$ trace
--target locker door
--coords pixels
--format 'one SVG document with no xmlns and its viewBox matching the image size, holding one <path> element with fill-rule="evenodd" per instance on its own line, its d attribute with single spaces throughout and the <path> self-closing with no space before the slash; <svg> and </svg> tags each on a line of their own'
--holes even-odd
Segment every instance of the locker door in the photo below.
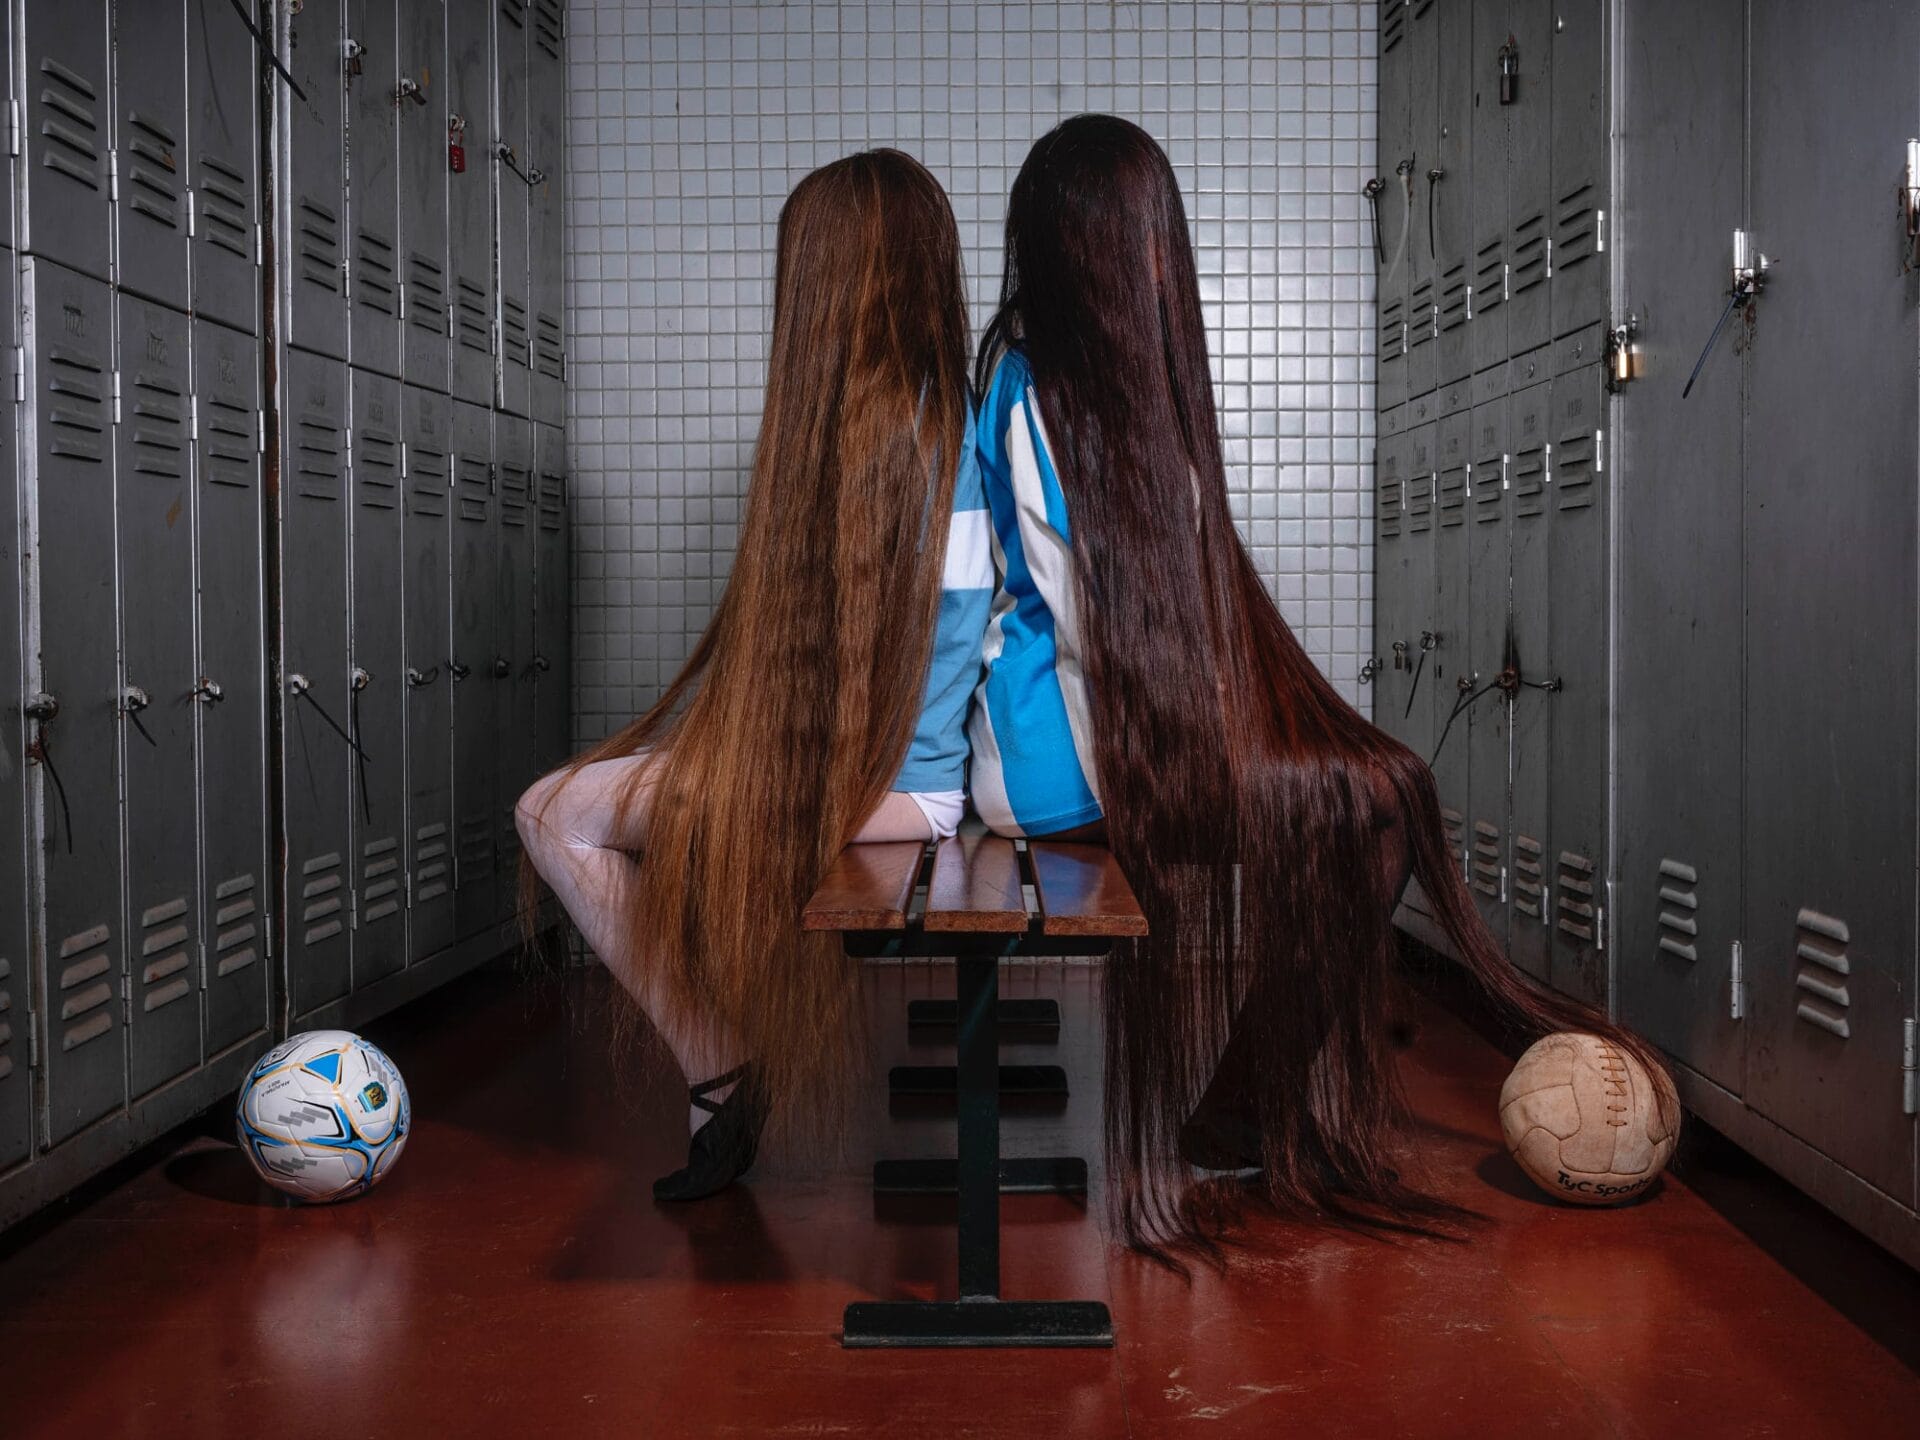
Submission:
<svg viewBox="0 0 1920 1440">
<path fill-rule="evenodd" d="M 282 634 L 285 692 L 282 698 L 287 869 L 286 972 L 292 1013 L 297 1017 L 346 994 L 350 986 L 350 802 L 353 795 L 347 609 L 347 457 L 348 371 L 343 363 L 293 351 L 285 359 L 286 453 L 282 476 Z"/>
<path fill-rule="evenodd" d="M 1467 877 L 1483 916 L 1502 945 L 1507 936 L 1505 856 L 1508 802 L 1510 710 L 1496 682 L 1504 659 L 1509 597 L 1509 528 L 1506 511 L 1507 397 L 1501 397 L 1472 407 L 1472 464 L 1468 479 L 1468 651 L 1472 669 L 1455 682 L 1456 716 L 1454 744 L 1464 740 L 1469 751 L 1466 829 Z"/>
<path fill-rule="evenodd" d="M 1470 151 L 1472 277 L 1470 337 L 1471 369 L 1479 372 L 1508 358 L 1506 293 L 1508 143 L 1507 108 L 1500 103 L 1500 52 L 1509 38 L 1509 0 L 1473 0 L 1471 28 L 1472 100 Z"/>
<path fill-rule="evenodd" d="M 532 412 L 536 419 L 553 426 L 564 424 L 564 265 L 565 87 L 564 8 L 560 0 L 533 0 L 529 53 L 529 132 L 533 163 L 530 218 L 531 302 L 533 314 Z"/>
<path fill-rule="evenodd" d="M 1686 402 L 1674 384 L 1635 384 L 1619 408 L 1618 612 L 1615 921 L 1616 989 L 1621 1018 L 1729 1091 L 1744 1090 L 1744 1026 L 1732 1015 L 1732 953 L 1742 925 L 1742 588 L 1742 473 L 1742 360 L 1730 346 L 1704 368 Z M 1644 317 L 1640 343 L 1651 375 L 1683 378 L 1724 304 L 1731 232 L 1744 220 L 1745 48 L 1723 38 L 1745 32 L 1745 0 L 1716 0 L 1696 5 L 1639 7 L 1625 16 L 1623 83 L 1630 112 L 1645 119 L 1622 133 L 1629 253 L 1660 259 L 1627 267 L 1619 310 Z M 1672 84 L 1675 64 L 1687 65 L 1691 83 Z"/>
<path fill-rule="evenodd" d="M 448 286 L 446 10 L 441 0 L 414 0 L 400 6 L 399 48 L 402 83 L 414 87 L 398 103 L 400 203 L 400 238 L 403 257 L 403 374 L 408 382 L 444 394 L 449 383 Z"/>
<path fill-rule="evenodd" d="M 1431 222 L 1438 186 L 1429 174 L 1439 163 L 1437 103 L 1440 13 L 1439 0 L 1412 0 L 1408 33 L 1410 49 L 1409 73 L 1413 204 L 1409 222 L 1407 332 L 1408 395 L 1416 397 L 1430 392 L 1436 384 L 1435 343 L 1437 321 L 1435 239 Z"/>
<path fill-rule="evenodd" d="M 1553 692 L 1536 687 L 1551 682 L 1549 569 L 1551 386 L 1541 382 L 1510 397 L 1512 459 L 1509 469 L 1511 607 L 1508 635 L 1500 662 L 1514 665 L 1518 686 L 1506 700 L 1512 719 L 1510 818 L 1507 855 L 1510 916 L 1509 954 L 1517 965 L 1541 980 L 1549 979 L 1547 885 L 1551 874 L 1549 766 Z"/>
<path fill-rule="evenodd" d="M 344 228 L 347 222 L 344 163 L 345 76 L 342 0 L 306 0 L 289 22 L 292 44 L 290 69 L 306 99 L 284 90 L 291 120 L 289 145 L 292 251 L 287 282 L 291 295 L 287 337 L 289 345 L 338 359 L 347 356 L 347 320 Z"/>
<path fill-rule="evenodd" d="M 107 0 L 26 0 L 20 42 L 24 67 L 26 124 L 21 162 L 24 205 L 19 220 L 21 250 L 53 260 L 98 280 L 110 280 L 109 134 Z"/>
<path fill-rule="evenodd" d="M 21 709 L 23 674 L 20 532 L 16 505 L 9 505 L 0 521 L 0 685 L 4 698 L 0 700 L 0 1170 L 17 1163 L 31 1151 L 33 1090 L 28 1029 L 31 997 L 24 758 L 27 748 Z M 19 495 L 17 407 L 0 424 L 0 489 L 11 498 Z M 9 252 L 0 265 L 0 338 L 11 344 L 16 337 L 16 270 Z M 6 18 L 0 14 L 0 31 L 6 28 Z"/>
<path fill-rule="evenodd" d="M 1405 476 L 1404 557 L 1403 632 L 1407 645 L 1400 697 L 1396 703 L 1398 734 L 1422 757 L 1432 754 L 1429 712 L 1421 705 L 1431 657 L 1423 646 L 1433 627 L 1434 571 L 1434 499 L 1437 476 L 1438 423 L 1430 421 L 1410 431 Z"/>
<path fill-rule="evenodd" d="M 531 371 L 528 231 L 530 192 L 527 90 L 527 0 L 496 0 L 492 17 L 496 170 L 495 181 L 497 333 L 500 353 L 498 407 L 515 415 L 528 414 Z"/>
<path fill-rule="evenodd" d="M 1431 239 L 1434 255 L 1436 319 L 1436 383 L 1443 386 L 1466 377 L 1471 368 L 1468 320 L 1474 265 L 1473 240 L 1473 189 L 1470 146 L 1473 127 L 1473 13 L 1471 0 L 1447 0 L 1438 7 L 1437 122 L 1432 166 L 1442 172 L 1439 180 L 1433 182 Z"/>
<path fill-rule="evenodd" d="M 121 289 L 183 311 L 188 307 L 188 229 L 186 209 L 186 64 L 184 11 L 148 0 L 115 0 L 114 94 L 116 165 L 116 255 L 114 278 Z M 186 362 L 184 343 L 177 358 L 183 368 Z"/>
<path fill-rule="evenodd" d="M 449 559 L 452 474 L 452 403 L 443 395 L 408 386 L 403 397 L 405 453 L 403 656 L 408 693 L 406 715 L 410 910 L 409 956 L 417 961 L 444 949 L 454 941 L 452 798 L 452 677 L 449 672 L 450 622 Z"/>
<path fill-rule="evenodd" d="M 1462 410 L 1439 421 L 1438 467 L 1434 545 L 1434 648 L 1428 655 L 1423 697 L 1417 702 L 1427 707 L 1432 742 L 1423 755 L 1431 757 L 1451 853 L 1464 869 L 1469 801 L 1469 721 L 1452 713 L 1461 698 L 1457 684 L 1472 675 L 1469 651 L 1469 513 L 1468 480 L 1472 440 L 1472 412 Z"/>
<path fill-rule="evenodd" d="M 1557 989 L 1602 1003 L 1608 994 L 1604 906 L 1607 902 L 1608 726 L 1609 722 L 1606 531 L 1605 397 L 1602 367 L 1595 364 L 1559 377 L 1552 386 L 1551 512 L 1549 534 L 1548 655 L 1561 689 L 1545 694 L 1551 714 L 1550 737 L 1552 933 L 1551 982 Z"/>
<path fill-rule="evenodd" d="M 8 57 L 0 84 L 0 98 L 7 106 L 6 115 L 19 115 L 19 76 L 15 74 L 14 20 L 12 4 L 0 6 L 0 53 Z M 0 155 L 0 249 L 11 250 L 15 243 L 15 173 L 12 151 L 17 147 L 10 145 L 5 155 Z M 16 275 L 8 281 L 7 295 L 11 296 L 18 280 Z M 4 331 L 10 338 L 14 333 L 14 325 L 10 320 Z"/>
<path fill-rule="evenodd" d="M 496 645 L 495 743 L 499 760 L 495 798 L 495 861 L 498 884 L 498 915 L 507 920 L 514 914 L 520 845 L 514 814 L 517 798 L 539 773 L 535 753 L 535 676 L 534 573 L 537 515 L 530 422 L 502 414 L 493 423 L 499 549 L 495 563 Z"/>
<path fill-rule="evenodd" d="M 1552 339 L 1549 302 L 1551 162 L 1551 40 L 1554 10 L 1550 0 L 1510 0 L 1508 22 L 1517 52 L 1520 74 L 1514 102 L 1504 108 L 1507 137 L 1507 321 L 1509 354 L 1519 355 Z"/>
<path fill-rule="evenodd" d="M 24 336 L 32 377 L 26 422 L 31 573 L 38 574 L 37 616 L 27 662 L 29 695 L 46 694 L 59 707 L 51 719 L 29 726 L 38 761 L 29 800 L 37 826 L 42 904 L 44 1077 L 48 1143 L 57 1143 L 126 1101 L 126 1065 L 119 984 L 123 971 L 122 876 L 119 829 L 120 736 L 115 577 L 110 549 L 115 523 L 111 440 L 112 305 L 107 284 L 35 258 L 25 272 Z"/>
<path fill-rule="evenodd" d="M 1759 300 L 1749 356 L 1747 571 L 1746 971 L 1749 1022 L 1746 1099 L 1752 1107 L 1905 1204 L 1914 1200 L 1914 1121 L 1901 1111 L 1902 1022 L 1915 1014 L 1915 794 L 1916 436 L 1920 431 L 1913 377 L 1915 318 L 1912 284 L 1889 258 L 1902 239 L 1886 188 L 1900 172 L 1907 137 L 1920 133 L 1913 78 L 1920 69 L 1920 9 L 1888 2 L 1844 7 L 1874 44 L 1835 45 L 1832 9 L 1771 3 L 1751 7 L 1751 219 L 1761 250 L 1791 259 Z"/>
<path fill-rule="evenodd" d="M 355 757 L 357 802 L 352 806 L 355 866 L 353 982 L 356 990 L 404 966 L 406 959 L 405 870 L 405 761 L 406 705 L 403 667 L 401 398 L 399 381 L 357 370 L 353 375 L 351 471 L 353 499 L 351 550 L 352 590 L 352 686 L 350 730 L 359 738 L 364 753 Z"/>
<path fill-rule="evenodd" d="M 261 549 L 262 509 L 258 341 L 247 334 L 199 319 L 193 324 L 199 597 L 198 722 L 201 765 L 201 818 L 207 1051 L 209 1057 L 261 1033 L 269 1021 L 266 940 L 271 889 L 267 839 L 265 737 L 264 602 Z"/>
<path fill-rule="evenodd" d="M 349 283 L 349 356 L 354 366 L 397 377 L 400 371 L 400 299 L 398 159 L 396 125 L 398 99 L 397 23 L 394 0 L 347 0 L 347 47 L 354 60 L 346 67 L 348 206 L 353 242 Z"/>
<path fill-rule="evenodd" d="M 193 544 L 188 413 L 190 378 L 187 316 L 123 293 L 118 299 L 120 412 L 115 434 L 121 614 L 126 892 L 125 932 L 130 953 L 130 1092 L 137 1098 L 196 1065 L 201 1057 L 201 1011 L 196 963 L 202 940 L 197 879 Z"/>
<path fill-rule="evenodd" d="M 1551 156 L 1553 229 L 1551 307 L 1554 337 L 1565 335 L 1606 318 L 1607 279 L 1600 220 L 1606 207 L 1609 127 L 1607 122 L 1604 58 L 1605 0 L 1555 0 L 1552 46 L 1552 107 Z"/>
<path fill-rule="evenodd" d="M 499 760 L 494 713 L 499 684 L 494 674 L 497 656 L 495 574 L 498 531 L 491 460 L 491 415 L 480 407 L 457 401 L 453 408 L 454 478 L 451 575 L 453 750 L 453 784 L 457 937 L 464 939 L 491 926 L 495 920 L 494 805 Z"/>
<path fill-rule="evenodd" d="M 448 127 L 464 155 L 464 169 L 447 173 L 453 396 L 487 406 L 495 399 L 495 364 L 493 264 L 493 192 L 496 163 L 488 151 L 494 128 L 489 40 L 492 0 L 447 0 L 447 37 Z"/>
<path fill-rule="evenodd" d="M 191 302 L 195 315 L 257 334 L 259 301 L 256 237 L 258 214 L 257 68 L 253 40 L 232 10 L 234 0 L 188 0 L 186 20 L 189 173 L 191 188 Z M 247 14 L 253 13 L 252 0 L 241 0 Z"/>
<path fill-rule="evenodd" d="M 1373 200 L 1378 268 L 1377 293 L 1377 408 L 1383 412 L 1406 401 L 1407 281 L 1411 220 L 1410 178 L 1412 169 L 1410 20 L 1405 0 L 1380 0 L 1378 69 L 1379 120 L 1376 175 L 1384 187 Z"/>
<path fill-rule="evenodd" d="M 570 535 L 565 432 L 553 426 L 535 425 L 535 439 L 538 529 L 535 569 L 536 579 L 535 722 L 534 771 L 541 774 L 566 760 L 571 750 L 570 697 L 571 673 L 570 624 Z"/>
<path fill-rule="evenodd" d="M 1381 665 L 1373 679 L 1374 723 L 1397 737 L 1401 734 L 1397 723 L 1406 639 L 1402 602 L 1405 591 L 1404 517 L 1402 503 L 1405 436 L 1384 426 L 1375 448 L 1375 548 L 1374 655 Z"/>
</svg>

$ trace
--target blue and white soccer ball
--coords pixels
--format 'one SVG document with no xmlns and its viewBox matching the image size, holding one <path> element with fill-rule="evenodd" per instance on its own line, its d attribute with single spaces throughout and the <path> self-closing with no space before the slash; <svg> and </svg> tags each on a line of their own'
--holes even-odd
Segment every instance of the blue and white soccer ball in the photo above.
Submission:
<svg viewBox="0 0 1920 1440">
<path fill-rule="evenodd" d="M 380 1049 L 348 1031 L 329 1030 L 300 1033 L 279 1044 L 259 1061 L 240 1090 L 237 1115 L 238 1140 L 259 1176 L 268 1183 L 305 1202 L 326 1203 L 358 1195 L 383 1179 L 403 1151 L 411 1126 L 410 1097 L 399 1071 Z"/>
</svg>

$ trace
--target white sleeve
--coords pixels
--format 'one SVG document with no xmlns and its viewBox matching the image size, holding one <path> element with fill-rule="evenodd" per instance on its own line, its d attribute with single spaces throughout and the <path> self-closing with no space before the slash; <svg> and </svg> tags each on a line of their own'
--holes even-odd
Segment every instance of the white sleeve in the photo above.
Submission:
<svg viewBox="0 0 1920 1440">
<path fill-rule="evenodd" d="M 937 792 L 905 791 L 921 811 L 928 822 L 934 839 L 944 839 L 955 834 L 965 811 L 966 793 L 962 789 Z"/>
</svg>

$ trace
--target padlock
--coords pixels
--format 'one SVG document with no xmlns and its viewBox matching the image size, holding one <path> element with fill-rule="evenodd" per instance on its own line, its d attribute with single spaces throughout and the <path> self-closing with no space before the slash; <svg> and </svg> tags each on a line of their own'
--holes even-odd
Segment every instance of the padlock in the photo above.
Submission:
<svg viewBox="0 0 1920 1440">
<path fill-rule="evenodd" d="M 1499 105 L 1513 105 L 1517 96 L 1518 64 L 1517 41 L 1511 33 L 1506 42 L 1498 51 L 1499 77 Z"/>
<path fill-rule="evenodd" d="M 450 114 L 448 125 L 448 158 L 449 168 L 452 173 L 464 173 L 466 169 L 466 158 L 462 139 L 466 125 L 464 118 L 457 114 Z"/>
</svg>

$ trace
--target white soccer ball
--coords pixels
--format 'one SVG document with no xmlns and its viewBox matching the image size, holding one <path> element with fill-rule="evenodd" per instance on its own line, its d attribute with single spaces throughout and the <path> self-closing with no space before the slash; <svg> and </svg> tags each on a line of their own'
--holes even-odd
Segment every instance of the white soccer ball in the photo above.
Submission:
<svg viewBox="0 0 1920 1440">
<path fill-rule="evenodd" d="M 398 1069 L 380 1049 L 348 1031 L 328 1030 L 295 1034 L 263 1056 L 240 1089 L 237 1116 L 238 1141 L 262 1180 L 306 1202 L 327 1203 L 363 1193 L 388 1173 L 404 1148 L 411 1126 L 410 1098 Z"/>
<path fill-rule="evenodd" d="M 1645 1193 L 1666 1166 L 1674 1149 L 1679 1112 L 1678 1099 L 1665 1075 L 1653 1077 L 1635 1057 L 1591 1034 L 1562 1032 L 1545 1036 L 1525 1052 L 1501 1089 L 1500 1118 L 1507 1147 L 1519 1166 L 1541 1189 L 1571 1203 L 1593 1206 L 1618 1205 Z"/>
</svg>

